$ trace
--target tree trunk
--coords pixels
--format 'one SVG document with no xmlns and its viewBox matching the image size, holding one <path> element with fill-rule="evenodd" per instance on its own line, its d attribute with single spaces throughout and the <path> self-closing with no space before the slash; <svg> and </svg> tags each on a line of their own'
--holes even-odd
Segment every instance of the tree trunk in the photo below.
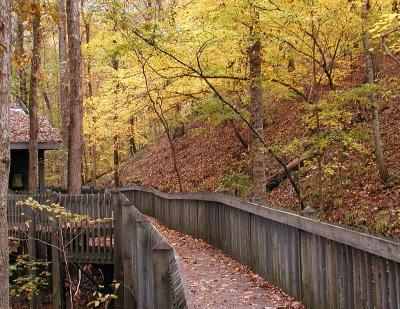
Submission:
<svg viewBox="0 0 400 309">
<path fill-rule="evenodd" d="M 87 94 L 90 99 L 93 95 L 93 89 L 91 79 L 91 62 L 90 55 L 87 59 L 86 70 L 87 68 Z M 90 34 L 91 29 L 90 24 L 90 16 L 84 16 L 82 19 L 84 24 L 85 32 L 85 40 L 86 44 L 89 44 L 90 42 Z"/>
<path fill-rule="evenodd" d="M 61 132 L 63 143 L 63 148 L 65 159 L 63 162 L 63 173 L 62 177 L 65 187 L 69 186 L 68 185 L 68 164 L 64 162 L 68 162 L 68 149 L 69 127 L 69 112 L 68 89 L 68 63 L 67 44 L 66 13 L 65 0 L 58 0 L 58 7 L 59 21 L 58 25 L 59 35 L 59 70 L 60 68 L 59 89 L 60 115 L 61 119 Z"/>
<path fill-rule="evenodd" d="M 96 184 L 97 176 L 97 155 L 96 146 L 94 143 L 91 147 L 92 166 L 91 175 L 91 185 L 94 187 L 96 187 L 97 183 Z"/>
<path fill-rule="evenodd" d="M 29 118 L 30 122 L 29 153 L 28 192 L 36 192 L 38 183 L 38 110 L 38 93 L 40 74 L 41 58 L 40 51 L 41 47 L 40 10 L 40 5 L 39 1 L 35 1 L 35 4 L 33 8 L 33 19 L 32 24 L 33 38 L 33 42 L 31 66 L 30 91 L 29 96 Z"/>
<path fill-rule="evenodd" d="M 114 184 L 115 188 L 120 186 L 120 181 L 119 172 L 120 164 L 119 143 L 118 132 L 114 135 L 113 140 L 113 149 L 114 179 Z M 117 53 L 113 53 L 111 61 L 112 67 L 117 73 L 119 69 L 119 62 Z M 120 85 L 118 79 L 117 82 L 115 89 L 115 94 L 116 104 L 118 101 L 118 96 Z M 117 121 L 118 117 L 116 113 L 114 116 L 115 121 Z M 116 24 L 114 24 L 113 32 L 114 31 L 116 31 Z"/>
<path fill-rule="evenodd" d="M 24 57 L 25 59 L 24 42 L 24 29 L 23 22 L 21 16 L 18 16 L 17 23 L 17 38 L 15 54 L 17 62 L 18 67 L 19 85 L 19 98 L 21 102 L 27 105 L 27 96 L 28 98 L 27 89 L 27 85 L 25 67 L 25 62 Z"/>
<path fill-rule="evenodd" d="M 71 194 L 79 194 L 81 190 L 82 144 L 83 139 L 82 136 L 82 63 L 81 50 L 80 27 L 80 4 L 79 0 L 67 0 L 67 22 L 68 36 L 69 58 L 69 78 L 70 86 L 69 101 L 70 111 L 69 134 L 68 140 L 72 142 L 68 142 L 68 192 Z"/>
<path fill-rule="evenodd" d="M 114 152 L 113 150 L 114 156 L 114 187 L 119 187 L 120 185 L 120 179 L 119 175 L 120 163 L 119 146 L 118 142 L 119 143 L 117 135 L 115 135 L 114 138 Z"/>
<path fill-rule="evenodd" d="M 399 3 L 398 0 L 392 0 L 392 12 L 395 13 L 399 13 L 400 11 Z"/>
<path fill-rule="evenodd" d="M 263 114 L 262 102 L 263 104 L 263 94 L 261 81 L 262 75 L 261 46 L 261 42 L 258 36 L 259 32 L 259 15 L 255 8 L 252 8 L 252 25 L 250 31 L 250 39 L 251 45 L 248 50 L 249 63 L 250 69 L 250 93 L 251 99 L 250 104 L 251 124 L 261 138 L 264 138 Z M 266 166 L 263 149 L 263 143 L 254 133 L 252 136 L 252 168 L 253 190 L 254 198 L 263 200 L 266 196 L 266 190 L 265 186 L 266 180 Z"/>
<path fill-rule="evenodd" d="M 376 162 L 380 178 L 383 184 L 387 184 L 389 181 L 389 173 L 386 164 L 383 148 L 381 136 L 380 122 L 379 117 L 378 104 L 376 96 L 372 94 L 371 98 L 372 104 L 372 123 L 374 134 L 374 142 L 375 146 Z M 368 15 L 370 7 L 369 0 L 366 0 L 363 5 L 362 17 L 363 23 L 363 32 L 362 36 L 364 48 L 365 58 L 365 62 L 367 73 L 367 79 L 368 83 L 373 84 L 375 83 L 375 74 L 374 57 L 370 42 L 369 34 L 367 29 L 368 25 Z"/>
<path fill-rule="evenodd" d="M 82 176 L 82 183 L 85 184 L 90 179 L 89 176 L 88 156 L 86 149 L 87 149 L 86 143 L 85 138 L 82 147 L 82 167 L 83 171 Z"/>
<path fill-rule="evenodd" d="M 8 239 L 7 204 L 7 198 L 10 163 L 10 144 L 9 121 L 10 99 L 9 95 L 10 87 L 10 80 L 11 26 L 11 1 L 7 0 L 0 0 L 0 308 L 5 309 L 9 309 L 9 262 Z"/>
<path fill-rule="evenodd" d="M 92 186 L 96 188 L 97 182 L 96 184 L 97 176 L 97 154 L 95 140 L 94 140 L 92 145 L 90 146 L 89 150 L 92 164 L 91 169 L 91 173 L 90 177 Z M 83 13 L 82 11 L 82 19 L 84 24 L 85 32 L 85 40 L 86 44 L 90 44 L 91 32 L 91 16 Z M 93 88 L 91 80 L 91 61 L 90 56 L 87 59 L 86 69 L 87 79 L 87 96 L 92 99 L 93 96 Z M 95 118 L 93 118 L 93 119 L 95 123 Z M 82 3 L 83 6 L 83 0 Z"/>
</svg>

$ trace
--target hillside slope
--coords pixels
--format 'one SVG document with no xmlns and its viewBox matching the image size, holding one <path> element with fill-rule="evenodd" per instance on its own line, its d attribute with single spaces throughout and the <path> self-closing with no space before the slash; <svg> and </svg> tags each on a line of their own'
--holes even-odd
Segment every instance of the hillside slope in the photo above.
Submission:
<svg viewBox="0 0 400 309">
<path fill-rule="evenodd" d="M 372 143 L 367 144 L 368 155 L 354 155 L 346 161 L 343 176 L 346 181 L 342 186 L 342 190 L 326 207 L 325 219 L 333 222 L 351 225 L 381 233 L 396 235 L 400 235 L 400 109 L 399 103 L 400 87 L 397 78 L 399 74 L 395 64 L 387 59 L 379 75 L 379 83 L 391 86 L 390 99 L 380 106 L 381 115 L 382 135 L 388 166 L 393 179 L 387 187 L 380 183 L 372 153 L 373 149 Z M 225 125 L 211 129 L 204 124 L 188 124 L 186 133 L 175 142 L 177 153 L 178 166 L 181 174 L 184 191 L 219 190 L 221 179 L 227 174 L 233 172 L 250 175 L 251 153 L 243 149 L 231 125 Z M 171 152 L 166 137 L 162 136 L 146 148 L 141 156 L 122 169 L 121 173 L 122 185 L 139 184 L 145 186 L 150 186 L 166 191 L 178 191 L 178 181 L 173 168 Z M 265 129 L 265 139 L 272 145 L 279 147 L 287 144 L 295 137 L 301 137 L 300 103 L 292 102 L 271 104 L 266 111 L 268 122 Z M 298 202 L 288 182 L 284 181 L 280 186 L 268 194 L 267 203 L 292 209 L 298 209 Z M 360 83 L 362 79 L 362 70 L 359 66 L 344 84 L 341 88 Z M 301 176 L 300 187 L 310 189 L 313 171 L 306 171 Z M 270 158 L 266 157 L 269 177 L 279 170 L 279 166 Z M 371 135 L 371 126 L 368 120 L 358 125 Z M 245 137 L 247 130 L 242 126 L 241 131 Z M 294 158 L 283 158 L 288 162 Z M 312 199 L 305 201 L 312 205 Z"/>
</svg>

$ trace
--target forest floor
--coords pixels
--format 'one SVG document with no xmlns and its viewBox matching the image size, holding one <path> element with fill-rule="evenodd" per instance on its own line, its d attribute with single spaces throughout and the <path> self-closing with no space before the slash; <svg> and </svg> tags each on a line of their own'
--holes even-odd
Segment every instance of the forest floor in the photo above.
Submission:
<svg viewBox="0 0 400 309">
<path fill-rule="evenodd" d="M 302 305 L 276 287 L 266 281 L 258 275 L 254 273 L 247 267 L 242 265 L 234 259 L 200 240 L 167 228 L 154 219 L 149 217 L 151 221 L 164 236 L 171 245 L 180 256 L 183 272 L 189 288 L 193 302 L 194 308 L 209 309 L 225 309 L 229 308 L 242 309 L 248 308 L 273 309 L 277 308 L 296 309 L 303 309 Z"/>
<path fill-rule="evenodd" d="M 370 141 L 365 146 L 367 150 L 365 154 L 352 155 L 345 160 L 341 177 L 342 181 L 340 191 L 330 184 L 326 185 L 326 206 L 324 219 L 330 222 L 342 224 L 382 234 L 400 236 L 400 105 L 398 101 L 400 97 L 400 73 L 396 64 L 386 59 L 382 65 L 378 82 L 388 89 L 388 100 L 380 103 L 380 115 L 383 143 L 388 166 L 392 179 L 389 185 L 383 185 L 379 179 L 373 153 L 372 132 L 370 117 L 367 110 L 366 120 L 357 125 L 369 135 Z M 231 125 L 227 124 L 209 128 L 209 124 L 193 121 L 185 127 L 185 134 L 175 141 L 178 167 L 180 172 L 184 191 L 221 191 L 221 178 L 233 171 L 246 175 L 251 175 L 251 152 L 243 148 Z M 120 178 L 123 185 L 137 184 L 156 188 L 165 191 L 178 191 L 178 182 L 173 166 L 171 153 L 166 136 L 162 136 L 139 153 L 136 158 L 122 167 Z M 301 102 L 273 102 L 267 106 L 265 111 L 268 122 L 265 127 L 265 140 L 277 149 L 286 147 L 294 138 L 301 138 L 303 130 L 301 118 Z M 268 193 L 267 204 L 297 210 L 299 206 L 295 194 L 288 181 L 283 181 L 281 185 Z M 316 207 L 312 198 L 315 194 L 315 174 L 304 169 L 299 183 L 300 187 L 307 195 L 306 204 Z M 364 75 L 362 66 L 355 64 L 353 75 L 342 82 L 341 90 L 361 84 Z M 266 157 L 268 178 L 281 169 L 270 157 Z M 237 124 L 243 136 L 249 140 L 249 133 L 243 125 Z M 102 180 L 106 185 L 110 185 L 110 178 Z M 288 163 L 295 158 L 282 157 Z"/>
</svg>

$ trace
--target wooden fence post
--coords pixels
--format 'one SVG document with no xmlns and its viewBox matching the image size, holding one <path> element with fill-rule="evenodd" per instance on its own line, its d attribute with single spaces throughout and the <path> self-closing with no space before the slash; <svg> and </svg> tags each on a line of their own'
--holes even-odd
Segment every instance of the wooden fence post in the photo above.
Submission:
<svg viewBox="0 0 400 309">
<path fill-rule="evenodd" d="M 28 238 L 27 243 L 28 251 L 30 262 L 35 262 L 37 258 L 36 237 L 36 213 L 32 208 L 31 206 L 26 206 L 30 208 L 28 208 L 26 213 L 28 214 L 28 220 L 30 220 L 30 224 L 28 230 Z M 30 302 L 30 307 L 34 309 L 38 308 L 37 307 L 37 301 L 35 296 L 33 296 Z M 31 271 L 31 275 L 35 276 L 38 274 L 34 271 Z M 36 199 L 37 197 L 35 194 L 34 198 Z"/>
<path fill-rule="evenodd" d="M 146 247 L 147 237 L 145 233 L 145 229 L 144 222 L 143 218 L 135 218 L 135 234 L 136 242 L 134 245 L 136 261 L 136 270 L 137 268 L 136 277 L 136 282 L 135 286 L 136 292 L 136 297 L 138 308 L 145 308 L 146 304 L 146 278 L 147 270 Z"/>
<path fill-rule="evenodd" d="M 121 231 L 123 239 L 122 244 L 123 244 L 122 248 L 123 276 L 123 283 L 124 305 L 123 303 L 125 309 L 135 309 L 136 307 L 134 285 L 133 244 L 134 240 L 132 227 L 131 214 L 133 209 L 133 205 L 123 196 L 120 197 L 124 199 L 123 200 L 121 210 L 121 219 L 122 227 Z"/>
<path fill-rule="evenodd" d="M 120 286 L 116 292 L 117 298 L 115 302 L 115 308 L 123 308 L 124 303 L 123 282 L 123 269 L 122 254 L 121 256 L 122 250 L 122 236 L 121 232 L 122 222 L 122 211 L 121 206 L 122 202 L 120 192 L 112 192 L 112 206 L 114 213 L 114 277 L 116 282 L 120 284 Z"/>
<path fill-rule="evenodd" d="M 164 240 L 162 240 L 153 247 L 152 252 L 153 280 L 154 309 L 169 309 L 171 303 L 169 277 L 169 262 L 173 254 L 173 250 L 169 244 Z"/>
</svg>

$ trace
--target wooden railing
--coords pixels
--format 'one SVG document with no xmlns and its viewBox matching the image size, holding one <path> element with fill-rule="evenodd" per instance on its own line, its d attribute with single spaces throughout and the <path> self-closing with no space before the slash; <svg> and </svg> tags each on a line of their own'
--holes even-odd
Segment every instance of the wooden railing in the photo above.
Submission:
<svg viewBox="0 0 400 309">
<path fill-rule="evenodd" d="M 60 205 L 67 210 L 74 214 L 81 214 L 89 219 L 72 224 L 68 222 L 58 222 L 62 230 L 62 235 L 69 260 L 73 262 L 88 263 L 113 264 L 113 217 L 111 203 L 111 194 L 107 192 L 101 194 L 69 195 L 50 193 L 52 194 L 14 195 L 8 195 L 8 213 L 9 235 L 22 240 L 27 239 L 29 244 L 36 248 L 38 244 L 51 243 L 52 232 L 54 229 L 54 223 L 55 215 L 46 211 L 37 211 L 23 202 L 31 198 L 43 205 L 48 205 L 55 203 Z M 103 222 L 89 226 L 88 220 L 106 219 L 110 219 Z M 33 250 L 32 246 L 31 254 L 38 250 Z"/>
<path fill-rule="evenodd" d="M 119 188 L 138 208 L 142 213 L 154 217 L 167 226 L 174 229 L 201 239 L 231 255 L 239 261 L 249 266 L 265 278 L 302 302 L 310 309 L 361 309 L 365 308 L 386 309 L 400 309 L 400 241 L 396 238 L 383 238 L 308 218 L 289 212 L 265 206 L 261 206 L 232 197 L 214 193 L 181 193 L 169 194 L 150 189 L 144 189 L 139 187 Z"/>
<path fill-rule="evenodd" d="M 178 266 L 179 262 L 177 256 L 172 248 L 150 222 L 134 207 L 132 202 L 120 193 L 114 193 L 115 225 L 116 229 L 115 234 L 115 260 L 116 280 L 122 283 L 123 288 L 120 292 L 119 297 L 119 304 L 121 308 L 150 308 L 154 309 L 171 308 L 192 308 L 187 287 L 183 280 Z"/>
<path fill-rule="evenodd" d="M 41 259 L 46 258 L 52 262 L 53 299 L 53 308 L 65 308 L 63 301 L 63 286 L 62 281 L 63 265 L 65 256 L 69 262 L 105 264 L 114 264 L 115 280 L 122 286 L 117 290 L 118 298 L 116 302 L 116 308 L 158 308 L 162 309 L 179 308 L 191 308 L 187 290 L 182 278 L 177 255 L 163 237 L 153 226 L 133 205 L 123 194 L 107 192 L 100 194 L 64 195 L 57 194 L 9 195 L 8 200 L 8 213 L 9 235 L 27 243 L 28 253 L 34 259 L 38 251 Z M 47 211 L 34 210 L 25 202 L 29 197 L 43 205 L 58 204 L 72 213 L 84 215 L 85 219 L 72 224 L 61 219 L 55 220 L 55 214 Z M 93 223 L 97 218 L 102 220 Z M 51 249 L 46 248 L 46 243 Z M 51 252 L 49 257 L 46 252 Z"/>
</svg>

